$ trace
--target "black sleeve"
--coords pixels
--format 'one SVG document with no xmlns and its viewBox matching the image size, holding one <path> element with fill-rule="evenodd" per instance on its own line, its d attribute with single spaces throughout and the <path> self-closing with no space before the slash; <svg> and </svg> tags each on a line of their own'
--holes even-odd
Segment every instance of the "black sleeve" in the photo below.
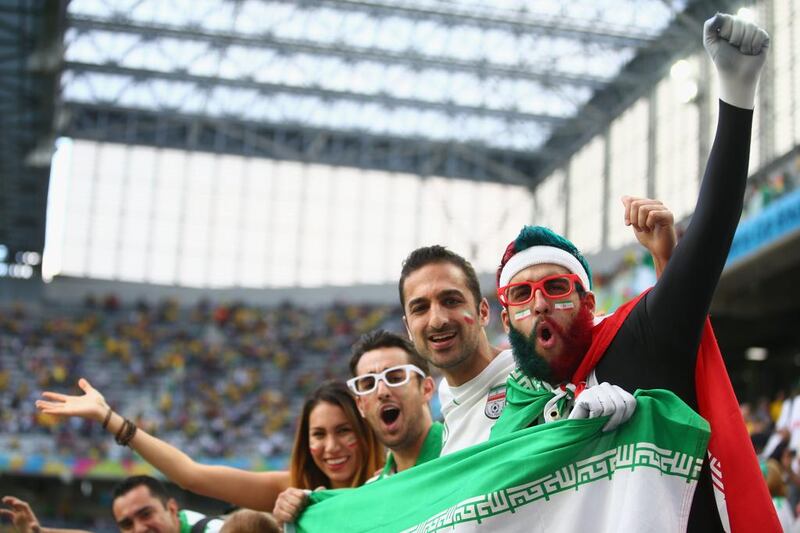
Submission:
<svg viewBox="0 0 800 533">
<path fill-rule="evenodd" d="M 748 169 L 752 119 L 753 111 L 737 108 L 720 101 L 719 118 L 715 138 L 690 224 L 660 278 L 646 300 L 646 311 L 658 341 L 672 345 L 676 352 L 690 359 L 693 364 L 704 320 L 708 312 L 715 289 L 725 264 L 734 234 L 741 216 Z"/>
<path fill-rule="evenodd" d="M 694 374 L 697 350 L 703 326 L 713 294 L 725 263 L 732 239 L 741 214 L 748 167 L 752 117 L 752 111 L 740 109 L 721 102 L 715 140 L 709 158 L 692 221 L 655 287 L 639 302 L 626 319 L 596 369 L 598 380 L 610 382 L 631 391 L 638 389 L 663 388 L 673 391 L 693 408 L 697 408 Z M 704 464 L 690 513 L 688 532 L 724 531 L 716 508 L 708 462 Z"/>
<path fill-rule="evenodd" d="M 752 111 L 740 109 L 720 101 L 719 119 L 714 143 L 711 151 L 692 220 L 655 287 L 633 309 L 597 367 L 597 376 L 600 381 L 607 381 L 632 391 L 638 388 L 665 388 L 673 391 L 695 409 L 694 369 L 701 332 L 715 288 L 725 263 L 732 239 L 741 214 L 748 167 L 752 117 Z"/>
</svg>

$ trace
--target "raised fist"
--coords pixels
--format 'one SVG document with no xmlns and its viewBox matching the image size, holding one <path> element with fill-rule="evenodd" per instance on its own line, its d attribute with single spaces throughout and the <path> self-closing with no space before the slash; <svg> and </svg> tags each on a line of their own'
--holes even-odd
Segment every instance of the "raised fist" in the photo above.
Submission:
<svg viewBox="0 0 800 533">
<path fill-rule="evenodd" d="M 720 78 L 720 99 L 734 106 L 746 109 L 753 109 L 755 100 L 755 92 L 760 74 L 765 61 L 770 40 L 769 35 L 755 24 L 731 15 L 719 13 L 704 23 L 704 46 L 715 65 Z"/>
</svg>

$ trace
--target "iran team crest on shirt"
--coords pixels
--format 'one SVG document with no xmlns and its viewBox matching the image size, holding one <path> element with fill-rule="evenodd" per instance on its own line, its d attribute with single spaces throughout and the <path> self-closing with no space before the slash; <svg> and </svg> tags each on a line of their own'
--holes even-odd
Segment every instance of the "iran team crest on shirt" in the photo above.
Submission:
<svg viewBox="0 0 800 533">
<path fill-rule="evenodd" d="M 500 417 L 506 402 L 506 385 L 502 384 L 491 389 L 487 396 L 484 412 L 487 417 L 494 420 Z"/>
</svg>

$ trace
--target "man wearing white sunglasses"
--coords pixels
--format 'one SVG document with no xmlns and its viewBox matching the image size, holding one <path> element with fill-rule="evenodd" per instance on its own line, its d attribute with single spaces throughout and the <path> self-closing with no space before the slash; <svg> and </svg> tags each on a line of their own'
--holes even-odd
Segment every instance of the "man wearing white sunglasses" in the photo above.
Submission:
<svg viewBox="0 0 800 533">
<path fill-rule="evenodd" d="M 362 336 L 353 346 L 350 367 L 353 377 L 346 383 L 355 396 L 360 413 L 367 420 L 380 442 L 390 450 L 384 469 L 369 481 L 373 482 L 439 457 L 441 452 L 443 425 L 433 421 L 429 406 L 435 387 L 434 381 L 429 375 L 429 363 L 417 353 L 413 345 L 403 337 L 383 330 L 375 330 Z M 276 518 L 285 523 L 293 522 L 300 516 L 308 502 L 308 491 L 290 487 L 280 495 L 274 511 Z"/>
<path fill-rule="evenodd" d="M 435 458 L 440 455 L 442 440 L 442 425 L 433 422 L 429 406 L 435 387 L 433 379 L 429 375 L 429 363 L 419 355 L 409 341 L 398 335 L 380 329 L 362 336 L 353 347 L 350 368 L 353 378 L 347 381 L 348 386 L 355 395 L 359 411 L 375 432 L 378 438 L 390 451 L 385 467 L 378 477 L 383 478 Z"/>
</svg>

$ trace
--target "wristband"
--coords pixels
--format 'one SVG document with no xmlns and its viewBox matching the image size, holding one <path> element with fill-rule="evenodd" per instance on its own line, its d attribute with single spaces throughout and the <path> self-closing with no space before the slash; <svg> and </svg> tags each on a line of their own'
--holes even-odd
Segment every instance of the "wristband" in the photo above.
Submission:
<svg viewBox="0 0 800 533">
<path fill-rule="evenodd" d="M 107 429 L 109 423 L 112 415 L 112 411 L 111 407 L 109 407 L 105 417 L 102 424 L 102 427 L 104 430 Z"/>
</svg>

